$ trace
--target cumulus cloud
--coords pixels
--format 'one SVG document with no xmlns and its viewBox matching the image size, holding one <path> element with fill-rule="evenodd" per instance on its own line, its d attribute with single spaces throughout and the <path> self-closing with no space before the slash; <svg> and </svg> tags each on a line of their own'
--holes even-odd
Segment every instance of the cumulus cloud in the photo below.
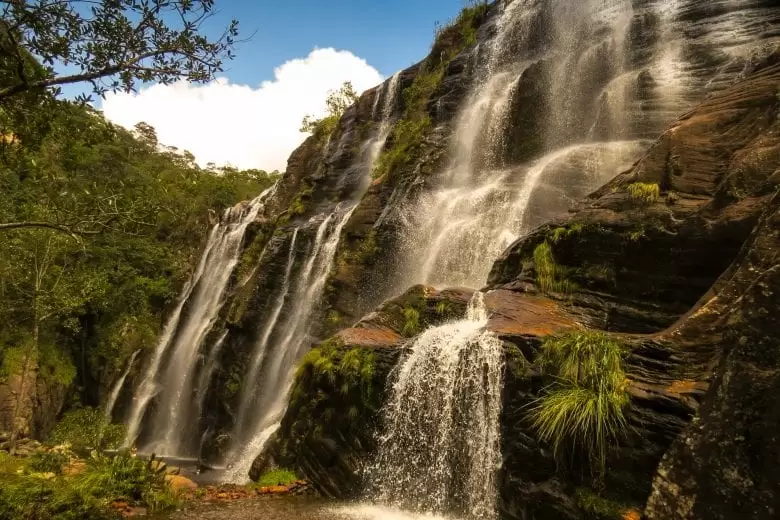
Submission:
<svg viewBox="0 0 780 520">
<path fill-rule="evenodd" d="M 109 120 L 128 128 L 142 121 L 155 127 L 160 143 L 188 150 L 194 154 L 199 164 L 231 165 L 240 168 L 285 169 L 287 156 L 307 137 L 299 132 L 301 121 L 306 114 L 320 115 L 325 113 L 325 99 L 329 90 L 339 88 L 344 81 L 351 80 L 356 91 L 360 92 L 381 82 L 383 76 L 364 60 L 347 51 L 326 48 L 313 50 L 307 57 L 288 61 L 275 69 L 273 80 L 263 82 L 257 88 L 229 83 L 228 79 L 220 78 L 206 85 L 194 85 L 181 82 L 170 85 L 154 85 L 135 93 L 108 93 L 102 104 L 102 110 Z"/>
</svg>

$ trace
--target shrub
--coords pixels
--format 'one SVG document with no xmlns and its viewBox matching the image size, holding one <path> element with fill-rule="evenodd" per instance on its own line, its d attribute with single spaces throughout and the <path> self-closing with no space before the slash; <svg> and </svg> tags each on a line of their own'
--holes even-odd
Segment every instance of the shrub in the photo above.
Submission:
<svg viewBox="0 0 780 520">
<path fill-rule="evenodd" d="M 627 191 L 633 200 L 646 204 L 651 204 L 659 200 L 660 196 L 660 186 L 656 183 L 649 183 L 638 182 L 627 185 Z"/>
<path fill-rule="evenodd" d="M 119 513 L 110 506 L 114 500 L 123 500 L 129 503 L 146 506 L 151 514 L 174 508 L 178 503 L 178 498 L 165 480 L 164 468 L 156 467 L 153 460 L 148 461 L 122 453 L 113 456 L 95 455 L 87 460 L 83 470 L 72 476 L 52 476 L 39 473 L 20 472 L 0 474 L 0 518 L 18 518 L 64 520 L 102 520 L 120 517 Z"/>
<path fill-rule="evenodd" d="M 627 351 L 624 345 L 604 333 L 578 331 L 546 339 L 536 361 L 541 372 L 554 380 L 531 406 L 531 418 L 534 426 L 541 439 L 552 444 L 555 457 L 560 458 L 566 450 L 580 450 L 588 457 L 592 468 L 603 475 L 608 445 L 616 441 L 627 427 L 626 419 L 624 414 L 628 399 L 623 361 Z"/>
<path fill-rule="evenodd" d="M 108 423 L 101 410 L 92 408 L 79 408 L 66 413 L 54 428 L 48 440 L 51 444 L 70 444 L 76 452 L 87 452 L 94 449 L 99 450 L 118 448 L 124 437 L 124 426 Z"/>
<path fill-rule="evenodd" d="M 30 459 L 29 466 L 34 472 L 61 474 L 65 465 L 69 463 L 72 457 L 66 451 L 56 451 L 53 450 L 34 454 Z"/>
</svg>

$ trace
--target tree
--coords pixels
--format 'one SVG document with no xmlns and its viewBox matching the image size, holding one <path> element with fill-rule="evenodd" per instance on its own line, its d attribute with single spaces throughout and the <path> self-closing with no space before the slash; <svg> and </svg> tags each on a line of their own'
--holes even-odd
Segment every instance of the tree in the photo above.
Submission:
<svg viewBox="0 0 780 520">
<path fill-rule="evenodd" d="M 238 32 L 238 22 L 234 19 L 217 39 L 210 40 L 202 34 L 204 23 L 214 15 L 214 0 L 0 0 L 0 102 L 23 92 L 53 89 L 56 94 L 60 85 L 89 81 L 94 93 L 102 96 L 109 91 L 135 91 L 137 83 L 157 82 L 167 84 L 182 79 L 192 82 L 208 82 L 222 69 L 223 59 L 233 59 L 232 51 Z M 64 73 L 57 70 L 61 65 L 74 72 Z"/>
<path fill-rule="evenodd" d="M 0 256 L 5 260 L 0 277 L 4 280 L 2 314 L 10 314 L 22 323 L 27 324 L 26 330 L 15 338 L 13 349 L 18 366 L 8 366 L 8 352 L 3 352 L 5 368 L 8 372 L 12 398 L 10 423 L 11 427 L 10 447 L 13 452 L 18 435 L 29 433 L 32 418 L 42 343 L 46 325 L 54 325 L 74 329 L 78 328 L 78 322 L 72 318 L 88 302 L 106 292 L 108 288 L 105 280 L 100 274 L 78 268 L 79 254 L 63 235 L 32 231 L 4 241 Z"/>
<path fill-rule="evenodd" d="M 303 133 L 312 133 L 319 136 L 330 135 L 335 129 L 340 118 L 346 109 L 358 100 L 358 95 L 354 89 L 351 81 L 347 81 L 337 90 L 330 90 L 326 99 L 327 116 L 317 120 L 313 115 L 308 115 L 303 118 L 300 130 Z"/>
</svg>

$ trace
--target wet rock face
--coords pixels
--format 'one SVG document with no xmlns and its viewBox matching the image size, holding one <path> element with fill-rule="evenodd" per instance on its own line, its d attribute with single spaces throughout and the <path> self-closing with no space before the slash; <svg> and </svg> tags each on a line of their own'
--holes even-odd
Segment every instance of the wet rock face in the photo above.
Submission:
<svg viewBox="0 0 780 520">
<path fill-rule="evenodd" d="M 364 491 L 363 471 L 370 471 L 376 447 L 376 436 L 382 427 L 379 411 L 386 401 L 386 393 L 393 380 L 393 370 L 405 354 L 413 336 L 428 328 L 463 316 L 474 291 L 456 288 L 439 291 L 427 286 L 415 286 L 402 295 L 383 304 L 352 327 L 342 330 L 318 347 L 323 352 L 328 351 L 333 364 L 341 369 L 346 354 L 371 357 L 370 395 L 365 395 L 365 382 L 343 380 L 339 374 L 333 377 L 325 373 L 308 372 L 306 368 L 299 372 L 288 410 L 267 454 L 257 459 L 255 473 L 260 474 L 263 467 L 271 463 L 293 466 L 325 496 L 343 499 L 357 497 Z M 507 379 L 523 384 L 525 362 L 521 359 L 526 352 L 530 355 L 537 348 L 541 336 L 569 329 L 576 325 L 574 320 L 557 302 L 541 296 L 528 298 L 510 291 L 496 291 L 485 296 L 485 304 L 491 315 L 487 328 L 495 332 L 506 344 Z M 517 403 L 518 395 L 510 383 L 502 397 L 507 408 Z M 506 436 L 508 444 L 515 443 L 514 437 Z"/>
<path fill-rule="evenodd" d="M 631 165 L 668 123 L 706 96 L 720 91 L 755 68 L 771 43 L 777 41 L 780 10 L 773 0 L 726 1 L 681 0 L 668 9 L 666 3 L 647 0 L 577 3 L 541 0 L 522 3 L 528 15 L 514 28 L 497 66 L 508 66 L 513 74 L 506 121 L 500 130 L 500 153 L 487 153 L 478 138 L 474 156 L 512 172 L 510 186 L 516 189 L 537 159 L 557 148 L 574 143 L 632 139 L 632 147 L 607 169 L 589 167 L 591 156 L 573 154 L 553 163 L 529 197 L 525 231 L 568 209 L 573 201 Z M 308 339 L 310 345 L 337 332 L 342 343 L 385 351 L 402 341 L 403 314 L 386 308 L 377 314 L 389 323 L 366 322 L 344 330 L 381 302 L 422 280 L 406 276 L 410 264 L 420 264 L 419 250 L 407 255 L 408 209 L 441 186 L 452 158 L 453 132 L 472 92 L 485 77 L 485 52 L 498 30 L 500 7 L 492 4 L 476 32 L 476 41 L 448 62 L 423 109 L 431 122 L 407 160 L 386 177 L 372 179 L 367 151 L 380 130 L 381 118 L 375 107 L 384 103 L 390 81 L 363 94 L 357 104 L 346 111 L 335 132 L 327 139 L 310 137 L 291 155 L 286 173 L 246 242 L 249 277 L 234 282 L 215 333 L 228 330 L 197 434 L 205 432 L 203 455 L 217 458 L 235 423 L 243 372 L 271 314 L 285 268 L 293 230 L 298 228 L 299 251 L 292 272 L 300 271 L 306 246 L 314 241 L 319 218 L 345 202 L 360 201 L 343 228 L 322 304 L 317 307 Z M 761 135 L 770 127 L 772 115 L 771 88 L 768 81 L 719 98 L 675 124 L 629 174 L 623 174 L 579 208 L 576 218 L 538 230 L 511 247 L 492 270 L 490 286 L 510 292 L 534 291 L 533 250 L 560 227 L 580 226 L 576 233 L 566 233 L 553 246 L 556 261 L 567 269 L 568 278 L 579 287 L 564 315 L 579 322 L 607 330 L 643 333 L 659 331 L 677 321 L 728 267 L 758 218 L 774 144 Z M 393 122 L 406 114 L 408 97 L 404 94 L 440 55 L 438 51 L 426 61 L 401 72 L 391 110 Z M 661 197 L 650 205 L 639 204 L 626 191 L 634 182 L 658 183 Z M 330 448 L 344 446 L 338 434 L 336 444 L 308 444 L 310 466 L 320 453 L 329 460 L 328 472 L 341 463 Z M 558 483 L 544 481 L 533 484 L 539 493 L 562 493 Z M 339 481 L 356 482 L 348 473 L 321 487 L 338 496 Z M 517 326 L 518 314 L 503 321 L 508 337 Z M 671 356 L 666 346 L 647 349 L 652 355 Z M 674 419 L 674 427 L 660 435 L 672 439 L 681 426 Z M 391 133 L 383 149 L 393 149 L 395 136 Z M 550 328 L 538 322 L 535 336 Z M 531 352 L 530 344 L 518 339 L 517 344 Z M 370 445 L 367 435 L 357 433 L 363 444 Z"/>
<path fill-rule="evenodd" d="M 780 55 L 776 54 L 759 66 L 751 78 L 712 98 L 674 124 L 637 165 L 582 202 L 568 218 L 544 226 L 514 244 L 494 266 L 490 286 L 528 294 L 538 291 L 534 250 L 547 241 L 560 271 L 577 283 L 562 307 L 593 328 L 652 333 L 675 324 L 653 335 L 624 337 L 633 350 L 627 361 L 631 402 L 629 421 L 633 432 L 609 453 L 604 484 L 607 495 L 620 502 L 640 508 L 650 496 L 645 515 L 651 519 L 763 518 L 777 511 L 775 470 L 778 462 L 773 424 L 778 412 L 771 396 L 778 385 L 776 324 L 777 262 L 778 231 L 777 170 L 780 165 L 780 102 L 776 96 L 780 72 Z M 555 469 L 523 419 L 523 408 L 538 392 L 533 377 L 520 380 L 507 379 L 506 390 L 512 397 L 505 411 L 504 514 L 521 518 L 579 518 L 571 513 L 573 488 L 588 484 L 581 476 Z M 640 202 L 627 188 L 639 182 L 659 185 L 658 200 Z M 642 236 L 631 236 L 640 225 Z"/>
<path fill-rule="evenodd" d="M 606 499 L 635 516 L 646 506 L 647 518 L 711 519 L 765 518 L 777 511 L 775 424 L 778 413 L 772 397 L 778 383 L 776 295 L 780 289 L 777 267 L 780 147 L 779 54 L 763 61 L 750 78 L 714 97 L 675 122 L 638 163 L 579 204 L 568 218 L 545 225 L 515 243 L 494 265 L 485 302 L 491 317 L 488 325 L 506 344 L 501 430 L 503 461 L 500 473 L 500 515 L 505 518 L 570 519 L 589 518 L 578 497 L 581 489 L 594 485 L 586 460 L 564 468 L 528 424 L 527 409 L 547 382 L 530 367 L 545 336 L 581 327 L 639 334 L 617 335 L 631 350 L 625 366 L 629 381 L 629 432 L 608 453 L 603 485 Z M 356 397 L 354 384 L 343 393 L 326 374 L 302 378 L 271 450 L 274 461 L 295 466 L 324 494 L 344 499 L 361 492 L 361 473 L 372 460 L 383 392 L 366 401 Z M 449 317 L 461 316 L 472 293 L 466 289 L 437 290 L 418 285 L 328 340 L 336 365 L 352 350 L 376 356 L 371 388 L 385 388 L 410 336 Z M 560 273 L 572 281 L 568 295 L 544 292 L 533 252 L 546 241 Z"/>
<path fill-rule="evenodd" d="M 780 461 L 776 426 L 780 412 L 775 396 L 780 386 L 780 345 L 776 332 L 780 323 L 775 310 L 780 304 L 780 271 L 778 267 L 778 251 L 780 247 L 780 198 L 775 196 L 742 252 L 743 256 L 730 276 L 724 276 L 721 291 L 702 308 L 702 314 L 719 333 L 715 340 L 717 366 L 696 419 L 683 431 L 663 458 L 657 471 L 645 513 L 648 519 L 697 519 L 766 518 L 775 516 L 780 509 L 779 486 L 776 476 Z M 703 320 L 693 317 L 687 326 L 696 330 Z"/>
</svg>

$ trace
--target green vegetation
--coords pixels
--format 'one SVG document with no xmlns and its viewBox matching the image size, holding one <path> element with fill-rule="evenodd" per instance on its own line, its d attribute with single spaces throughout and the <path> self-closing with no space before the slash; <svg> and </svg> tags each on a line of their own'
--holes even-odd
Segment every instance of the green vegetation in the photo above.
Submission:
<svg viewBox="0 0 780 520">
<path fill-rule="evenodd" d="M 294 471 L 283 468 L 276 468 L 267 471 L 257 479 L 256 485 L 261 487 L 272 486 L 286 486 L 300 480 L 297 476 Z"/>
<path fill-rule="evenodd" d="M 388 139 L 391 146 L 382 152 L 372 173 L 373 179 L 390 178 L 397 170 L 414 162 L 420 155 L 425 138 L 432 124 L 428 110 L 428 103 L 440 86 L 447 67 L 452 60 L 467 47 L 476 43 L 476 30 L 482 22 L 488 6 L 482 3 L 477 3 L 463 9 L 454 21 L 438 29 L 431 53 L 421 65 L 419 71 L 412 84 L 403 91 L 405 110 L 402 118 L 396 122 Z"/>
<path fill-rule="evenodd" d="M 638 242 L 646 237 L 646 231 L 643 225 L 641 223 L 637 228 L 631 231 L 626 232 L 624 236 L 631 242 Z"/>
<path fill-rule="evenodd" d="M 651 183 L 635 182 L 627 186 L 627 190 L 632 199 L 643 204 L 651 204 L 659 200 L 660 196 L 660 186 L 656 183 Z"/>
<path fill-rule="evenodd" d="M 372 229 L 365 237 L 358 241 L 354 247 L 344 250 L 339 256 L 338 263 L 343 266 L 350 265 L 358 265 L 363 266 L 370 265 L 374 259 L 381 251 L 377 241 L 377 231 Z"/>
<path fill-rule="evenodd" d="M 338 91 L 331 90 L 326 99 L 327 114 L 325 117 L 318 119 L 311 115 L 305 116 L 302 122 L 300 130 L 303 133 L 310 133 L 321 140 L 327 139 L 336 130 L 339 121 L 345 110 L 359 99 L 350 81 L 345 81 Z"/>
<path fill-rule="evenodd" d="M 77 452 L 86 453 L 93 450 L 117 449 L 122 442 L 124 435 L 124 429 L 122 425 L 110 424 L 103 414 L 101 410 L 93 408 L 77 408 L 65 414 L 55 427 L 49 437 L 48 442 L 55 445 L 68 444 Z"/>
<path fill-rule="evenodd" d="M 207 82 L 222 70 L 223 60 L 233 58 L 232 50 L 238 31 L 238 22 L 233 19 L 218 40 L 208 40 L 201 30 L 214 13 L 214 0 L 173 0 L 162 2 L 118 2 L 110 0 L 94 0 L 86 9 L 82 2 L 42 2 L 24 1 L 4 2 L 2 23 L 0 30 L 0 102 L 47 90 L 58 94 L 58 86 L 89 81 L 94 92 L 101 96 L 109 91 L 134 91 L 138 83 L 157 82 L 167 84 L 183 79 L 192 82 Z M 55 70 L 54 63 L 62 63 L 68 66 L 67 72 Z M 37 57 L 43 65 L 39 65 L 31 56 Z"/>
<path fill-rule="evenodd" d="M 567 269 L 560 265 L 556 264 L 549 241 L 544 241 L 536 247 L 533 253 L 533 258 L 536 275 L 536 279 L 540 289 L 544 292 L 551 293 L 561 293 L 565 294 L 573 291 L 577 287 L 574 283 L 567 279 Z"/>
<path fill-rule="evenodd" d="M 542 373 L 552 379 L 552 383 L 545 389 L 543 395 L 534 402 L 530 410 L 533 425 L 541 439 L 552 444 L 555 456 L 561 459 L 566 451 L 573 456 L 578 452 L 586 456 L 597 476 L 604 474 L 608 446 L 617 441 L 627 428 L 625 409 L 629 401 L 626 391 L 626 377 L 623 367 L 623 360 L 627 353 L 625 346 L 605 333 L 590 331 L 577 331 L 546 338 L 535 362 Z"/>
<path fill-rule="evenodd" d="M 452 307 L 450 302 L 444 301 L 438 301 L 435 306 L 435 312 L 440 316 L 446 316 L 452 313 Z"/>
<path fill-rule="evenodd" d="M 401 333 L 407 337 L 411 337 L 417 334 L 421 331 L 420 322 L 420 314 L 419 310 L 412 306 L 406 306 L 403 310 L 404 322 Z"/>
<path fill-rule="evenodd" d="M 619 520 L 624 518 L 624 514 L 631 509 L 630 507 L 608 499 L 601 496 L 589 488 L 577 488 L 575 492 L 575 497 L 578 507 L 587 514 L 589 518 L 600 520 Z"/>
<path fill-rule="evenodd" d="M 0 141 L 0 319 L 5 325 L 0 332 L 0 382 L 14 381 L 15 386 L 11 414 L 22 424 L 30 421 L 30 404 L 37 385 L 72 387 L 76 401 L 96 384 L 106 384 L 122 369 L 132 351 L 153 348 L 163 315 L 189 275 L 214 218 L 227 207 L 255 196 L 273 182 L 275 176 L 259 170 L 240 171 L 232 168 L 200 168 L 188 152 L 161 146 L 152 127 L 142 123 L 132 132 L 108 123 L 99 112 L 39 93 L 14 96 L 0 102 L 0 135 L 14 137 Z M 5 78 L 0 72 L 0 89 Z"/>
<path fill-rule="evenodd" d="M 374 388 L 375 366 L 375 355 L 370 349 L 345 347 L 340 341 L 332 339 L 311 350 L 301 362 L 297 370 L 288 412 L 294 418 L 288 434 L 282 435 L 283 439 L 300 439 L 306 437 L 320 437 L 324 431 L 338 430 L 350 435 L 356 435 L 365 428 L 366 424 L 381 404 L 381 389 Z"/>
<path fill-rule="evenodd" d="M 317 347 L 312 349 L 304 357 L 296 370 L 296 388 L 299 383 L 311 378 L 326 379 L 333 388 L 343 395 L 347 395 L 355 388 L 359 389 L 364 397 L 370 397 L 372 390 L 372 384 L 374 373 L 374 354 L 363 348 L 344 349 L 339 340 L 330 340 Z"/>
<path fill-rule="evenodd" d="M 579 235 L 583 231 L 584 227 L 581 223 L 577 223 L 564 227 L 558 227 L 551 231 L 549 240 L 554 244 L 566 239 Z"/>
<path fill-rule="evenodd" d="M 22 461 L 16 464 L 0 463 L 0 518 L 68 520 L 98 520 L 121 518 L 120 512 L 111 505 L 119 501 L 134 505 L 146 507 L 151 514 L 176 508 L 179 499 L 166 482 L 164 466 L 156 465 L 154 460 L 146 460 L 123 453 L 112 456 L 96 454 L 78 464 L 66 456 L 55 461 L 52 457 L 44 464 L 41 458 L 32 458 L 29 463 Z"/>
</svg>

